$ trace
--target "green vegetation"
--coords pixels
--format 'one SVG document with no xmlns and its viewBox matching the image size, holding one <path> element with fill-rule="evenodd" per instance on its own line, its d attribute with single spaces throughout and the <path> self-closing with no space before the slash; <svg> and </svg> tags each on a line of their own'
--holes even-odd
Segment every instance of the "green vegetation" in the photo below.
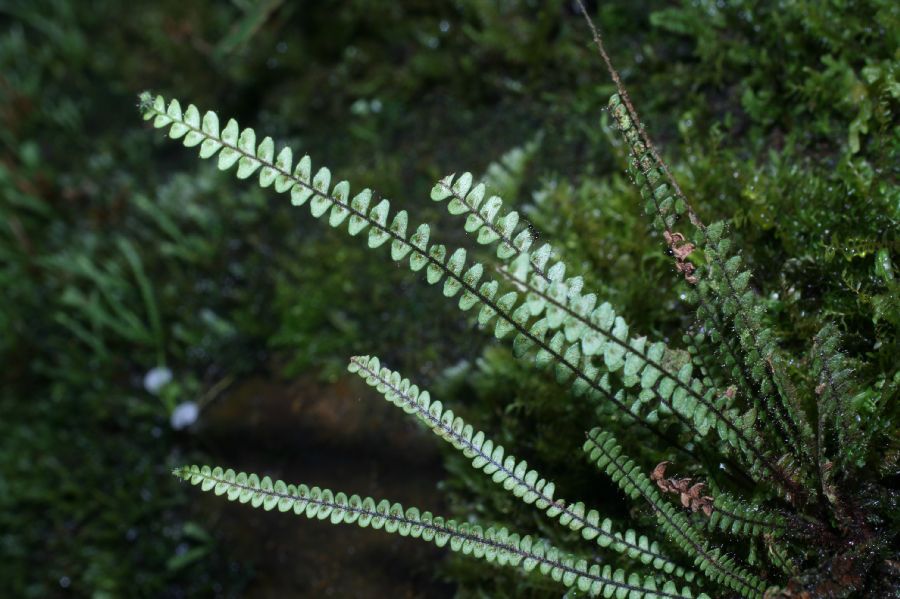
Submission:
<svg viewBox="0 0 900 599">
<path fill-rule="evenodd" d="M 614 91 L 580 17 L 569 3 L 399 3 L 374 11 L 370 3 L 83 3 L 45 0 L 3 4 L 0 44 L 0 264 L 3 373 L 0 414 L 9 431 L 0 445 L 0 574 L 14 596 L 236 593 L 253 582 L 252 564 L 236 564 L 168 471 L 188 461 L 222 461 L 169 422 L 180 406 L 228 401 L 228 387 L 250 376 L 289 377 L 310 372 L 335 381 L 351 354 L 377 354 L 519 457 L 602 516 L 600 531 L 622 530 L 708 579 L 678 548 L 677 535 L 658 529 L 652 511 L 624 495 L 581 454 L 585 430 L 606 422 L 645 476 L 665 459 L 670 473 L 706 482 L 710 497 L 747 496 L 779 515 L 787 509 L 783 492 L 716 475 L 706 466 L 720 447 L 718 425 L 699 418 L 691 426 L 710 429 L 689 459 L 648 441 L 611 408 L 595 415 L 596 405 L 472 330 L 471 323 L 437 292 L 333 229 L 318 226 L 272 191 L 234 184 L 212 167 L 196 168 L 183 152 L 152 142 L 134 116 L 134 95 L 146 86 L 236 115 L 294 148 L 307 148 L 355 187 L 371 187 L 432 229 L 432 237 L 488 266 L 496 248 L 480 246 L 426 197 L 435 181 L 451 170 L 483 172 L 487 186 L 540 232 L 566 266 L 636 332 L 697 353 L 665 352 L 668 370 L 710 354 L 692 369 L 696 378 L 731 382 L 733 363 L 708 350 L 711 316 L 694 319 L 692 286 L 674 273 L 664 227 L 653 227 L 629 169 L 634 145 L 621 136 L 605 103 Z M 829 562 L 833 547 L 815 553 L 795 528 L 784 545 L 740 540 L 734 557 L 775 584 L 795 572 L 793 589 L 886 593 L 897 578 L 887 557 L 896 538 L 898 335 L 898 66 L 899 9 L 890 2 L 784 3 L 780 5 L 646 2 L 591 8 L 634 101 L 696 213 L 706 222 L 724 220 L 763 315 L 751 324 L 778 341 L 778 393 L 761 394 L 757 422 L 779 396 L 798 397 L 780 423 L 807 419 L 796 433 L 807 441 L 819 418 L 834 426 L 816 439 L 832 458 L 823 463 L 802 452 L 779 468 L 825 494 L 808 505 L 829 505 L 828 526 L 837 531 L 860 518 L 878 540 L 863 578 L 830 579 L 822 569 L 867 561 Z M 569 523 L 559 527 L 472 467 L 469 458 L 447 447 L 444 493 L 456 522 L 468 519 L 530 534 L 566 552 L 592 552 Z M 554 582 L 455 555 L 436 568 L 466 593 L 494 596 L 559 596 Z M 643 401 L 640 418 L 687 443 L 682 424 Z M 642 558 L 594 547 L 614 572 L 635 570 Z M 744 403 L 760 385 L 751 364 L 734 397 Z M 144 379 L 150 372 L 174 378 L 158 389 Z M 737 440 L 729 456 L 740 462 L 750 444 Z M 710 251 L 688 256 L 703 274 Z M 700 530 L 702 503 L 684 518 Z M 674 226 L 700 244 L 684 218 Z M 839 510 L 849 488 L 855 513 Z M 663 485 L 653 492 L 672 507 Z M 724 532 L 724 519 L 704 526 Z M 717 532 L 712 542 L 736 546 Z M 593 450 L 608 440 L 592 434 Z"/>
</svg>

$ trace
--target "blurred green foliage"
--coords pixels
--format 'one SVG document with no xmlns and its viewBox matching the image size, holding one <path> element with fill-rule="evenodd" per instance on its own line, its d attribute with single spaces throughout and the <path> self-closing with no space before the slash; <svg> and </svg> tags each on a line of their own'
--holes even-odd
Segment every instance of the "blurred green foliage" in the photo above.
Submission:
<svg viewBox="0 0 900 599">
<path fill-rule="evenodd" d="M 312 370 L 333 379 L 352 353 L 381 354 L 394 368 L 440 381 L 442 395 L 465 406 L 466 415 L 585 498 L 599 496 L 611 514 L 626 508 L 596 474 L 561 467 L 581 443 L 585 408 L 557 399 L 563 393 L 494 347 L 478 357 L 484 339 L 437 294 L 250 185 L 236 188 L 211 167 L 186 167 L 169 146 L 149 144 L 134 107 L 136 94 L 147 87 L 223 111 L 314 154 L 357 185 L 373 187 L 456 243 L 468 244 L 460 228 L 424 199 L 435 179 L 451 171 L 487 171 L 494 186 L 525 209 L 530 219 L 639 330 L 674 339 L 691 323 L 661 240 L 649 234 L 636 191 L 623 174 L 627 157 L 602 110 L 612 89 L 572 3 L 559 1 L 347 2 L 231 2 L 12 0 L 0 4 L 0 349 L 3 364 L 0 416 L 8 432 L 0 442 L 0 575 L 12 596 L 237 594 L 251 575 L 244 565 L 228 563 L 200 523 L 185 522 L 184 494 L 167 471 L 196 447 L 168 424 L 172 409 L 253 372 L 285 377 Z M 898 244 L 900 143 L 898 75 L 900 8 L 891 1 L 698 2 L 608 2 L 592 9 L 643 116 L 671 159 L 676 175 L 703 216 L 730 218 L 789 351 L 805 347 L 825 319 L 838 322 L 872 413 L 885 438 L 883 473 L 897 473 Z M 558 530 L 539 522 L 448 452 L 449 491 L 458 512 L 537 529 L 565 544 Z M 536 596 L 543 592 L 504 572 L 484 577 L 479 564 L 453 559 L 447 567 L 466 594 Z M 144 389 L 143 376 L 156 366 L 169 369 L 175 378 L 156 395 Z M 488 167 L 513 147 L 523 151 Z M 457 363 L 442 376 L 438 365 Z"/>
</svg>

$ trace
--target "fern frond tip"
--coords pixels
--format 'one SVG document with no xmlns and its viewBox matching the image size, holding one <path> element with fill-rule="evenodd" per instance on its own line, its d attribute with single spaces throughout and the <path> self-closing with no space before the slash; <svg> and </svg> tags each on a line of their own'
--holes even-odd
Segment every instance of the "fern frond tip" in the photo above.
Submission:
<svg viewBox="0 0 900 599">
<path fill-rule="evenodd" d="M 361 368 L 365 368 L 369 361 L 371 356 L 365 355 L 360 356 L 352 356 L 349 360 L 347 368 L 350 373 L 357 373 Z"/>
<path fill-rule="evenodd" d="M 154 100 L 154 96 L 149 90 L 145 90 L 138 95 L 138 108 L 142 115 L 146 117 L 148 109 L 152 106 Z"/>
<path fill-rule="evenodd" d="M 172 475 L 184 481 L 189 481 L 192 475 L 190 466 L 184 466 L 175 468 L 171 471 Z"/>
</svg>

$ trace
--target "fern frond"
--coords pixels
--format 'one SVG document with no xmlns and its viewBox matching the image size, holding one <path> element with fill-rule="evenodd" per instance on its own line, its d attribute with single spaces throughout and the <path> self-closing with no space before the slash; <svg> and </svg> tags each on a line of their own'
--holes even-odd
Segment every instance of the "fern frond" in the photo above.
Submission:
<svg viewBox="0 0 900 599">
<path fill-rule="evenodd" d="M 731 557 L 726 555 L 718 548 L 711 547 L 690 522 L 687 517 L 662 498 L 656 486 L 637 464 L 625 457 L 612 434 L 595 427 L 589 434 L 583 448 L 589 459 L 610 476 L 626 495 L 634 499 L 641 497 L 651 506 L 662 529 L 694 560 L 696 565 L 705 576 L 714 582 L 724 585 L 746 597 L 760 597 L 766 585 Z"/>
<path fill-rule="evenodd" d="M 626 89 L 605 48 L 602 37 L 594 24 L 581 0 L 577 0 L 581 12 L 590 28 L 596 45 L 617 90 L 610 100 L 610 108 L 615 120 L 625 136 L 634 157 L 636 170 L 645 178 L 640 183 L 648 205 L 648 213 L 653 214 L 657 226 L 663 229 L 667 240 L 676 255 L 677 265 L 689 282 L 696 283 L 697 279 L 693 272 L 694 268 L 692 264 L 683 260 L 690 251 L 690 247 L 682 246 L 686 253 L 679 255 L 676 239 L 685 240 L 683 236 L 677 238 L 671 229 L 679 215 L 686 213 L 691 223 L 699 230 L 705 233 L 705 226 L 696 214 L 667 165 L 660 155 L 646 132 Z M 779 414 L 778 418 L 783 419 L 793 435 L 794 444 L 792 449 L 802 457 L 806 452 L 802 441 L 816 441 L 802 416 L 792 412 L 789 402 L 781 396 L 777 402 Z M 796 487 L 795 482 L 787 480 L 788 486 Z"/>
<path fill-rule="evenodd" d="M 671 236 L 676 223 L 687 210 L 687 206 L 683 197 L 676 196 L 665 174 L 649 151 L 647 143 L 643 138 L 641 129 L 635 124 L 621 95 L 617 93 L 611 96 L 608 105 L 609 111 L 628 146 L 632 159 L 631 166 L 635 181 L 645 202 L 644 207 L 645 212 L 652 217 L 652 223 L 657 230 L 664 231 Z"/>
<path fill-rule="evenodd" d="M 731 254 L 731 241 L 725 235 L 725 225 L 721 221 L 712 224 L 704 229 L 703 249 L 707 262 L 704 272 L 705 276 L 696 289 L 702 300 L 719 306 L 724 317 L 732 324 L 741 347 L 744 364 L 755 382 L 762 398 L 760 407 L 765 409 L 773 422 L 788 442 L 788 446 L 800 460 L 811 466 L 816 440 L 801 411 L 794 406 L 783 380 L 782 368 L 778 366 L 779 356 L 774 332 L 763 325 L 765 310 L 757 295 L 749 286 L 751 272 L 741 267 L 741 256 Z"/>
<path fill-rule="evenodd" d="M 862 432 L 859 422 L 853 418 L 847 418 L 846 415 L 853 412 L 850 394 L 852 382 L 852 369 L 847 359 L 839 350 L 840 336 L 836 326 L 829 323 L 821 329 L 814 338 L 810 361 L 811 373 L 816 382 L 815 392 L 818 415 L 818 443 L 821 452 L 819 466 L 822 471 L 826 470 L 825 463 L 826 454 L 838 464 L 838 470 L 843 470 L 850 456 L 858 455 L 868 439 Z"/>
<path fill-rule="evenodd" d="M 713 390 L 703 395 L 701 382 L 691 378 L 691 365 L 687 365 L 674 377 L 660 369 L 664 343 L 647 344 L 646 337 L 628 339 L 628 326 L 607 302 L 592 310 L 592 300 L 578 297 L 575 288 L 561 287 L 556 292 L 562 300 L 570 296 L 581 300 L 579 312 L 569 309 L 582 323 L 594 321 L 604 336 L 588 337 L 587 351 L 582 352 L 586 340 L 567 342 L 567 335 L 560 329 L 547 340 L 552 324 L 560 326 L 568 312 L 554 308 L 564 305 L 550 293 L 539 292 L 537 304 L 523 300 L 515 290 L 497 297 L 500 283 L 491 279 L 481 282 L 485 270 L 481 264 L 467 265 L 466 252 L 461 248 L 449 253 L 443 244 L 430 244 L 430 228 L 424 223 L 409 237 L 407 212 L 399 211 L 389 223 L 390 203 L 386 198 L 371 208 L 372 191 L 366 188 L 351 199 L 349 182 L 343 181 L 332 185 L 330 169 L 323 167 L 313 174 L 310 157 L 304 155 L 291 170 L 293 158 L 290 148 L 281 149 L 276 158 L 273 140 L 266 136 L 257 147 L 254 129 L 241 129 L 232 118 L 220 132 L 218 116 L 209 110 L 201 120 L 199 110 L 191 104 L 184 112 L 176 99 L 167 104 L 161 96 L 142 102 L 146 108 L 144 117 L 158 127 L 169 127 L 169 137 L 183 140 L 188 147 L 200 145 L 200 157 L 211 158 L 218 152 L 218 166 L 222 171 L 238 165 L 237 176 L 246 179 L 258 170 L 261 187 L 274 186 L 277 192 L 290 193 L 292 204 L 299 206 L 309 202 L 311 214 L 318 219 L 330 211 L 328 223 L 335 228 L 347 222 L 349 235 L 356 235 L 368 228 L 368 244 L 372 249 L 391 241 L 391 258 L 396 261 L 407 259 L 411 271 L 425 270 L 428 284 L 443 282 L 443 294 L 449 298 L 461 294 L 458 305 L 463 311 L 481 305 L 477 320 L 481 327 L 487 327 L 495 318 L 494 335 L 501 339 L 516 331 L 512 349 L 518 357 L 533 350 L 537 366 L 553 366 L 560 383 L 574 379 L 573 388 L 576 394 L 603 398 L 666 440 L 666 436 L 635 412 L 641 403 L 655 397 L 700 439 L 712 426 L 722 438 L 754 456 L 756 462 L 770 469 L 774 468 L 746 431 L 737 427 L 725 412 L 731 399 L 724 394 L 713 400 Z M 601 355 L 609 371 L 622 370 L 630 383 L 639 382 L 646 391 L 635 406 L 626 406 L 624 392 L 613 393 L 606 377 L 593 363 L 590 356 Z M 576 323 L 571 334 L 577 338 L 586 331 Z M 534 311 L 545 312 L 545 316 L 531 323 Z M 565 265 L 558 262 L 559 279 L 563 279 Z"/>
<path fill-rule="evenodd" d="M 752 467 L 773 473 L 776 466 L 762 452 L 762 441 L 755 432 L 740 426 L 739 413 L 731 398 L 694 377 L 689 363 L 675 373 L 663 364 L 662 356 L 667 349 L 662 342 L 648 344 L 645 337 L 628 337 L 628 325 L 606 301 L 597 306 L 597 294 L 585 292 L 583 279 L 578 276 L 565 278 L 566 264 L 560 259 L 547 266 L 555 252 L 550 244 L 543 244 L 538 250 L 530 251 L 535 238 L 531 228 L 524 226 L 516 233 L 520 221 L 517 211 L 501 213 L 502 201 L 497 195 L 484 201 L 485 185 L 481 182 L 473 187 L 473 177 L 469 172 L 458 176 L 448 175 L 436 183 L 431 192 L 432 200 L 439 201 L 450 200 L 447 207 L 451 214 L 466 216 L 466 228 L 482 244 L 497 244 L 497 257 L 512 264 L 500 273 L 526 294 L 523 306 L 549 330 L 563 330 L 566 356 L 576 346 L 585 357 L 600 356 L 608 372 L 620 372 L 625 387 L 641 386 L 638 402 L 630 408 L 635 412 L 642 405 L 658 403 L 663 413 L 673 413 L 700 440 L 713 428 L 725 442 L 748 456 Z M 513 305 L 509 311 L 510 317 L 520 316 Z M 529 342 L 516 338 L 526 349 Z"/>
<path fill-rule="evenodd" d="M 742 257 L 731 252 L 732 242 L 725 235 L 725 224 L 719 220 L 704 230 L 704 254 L 708 263 L 705 272 L 709 280 L 709 284 L 700 286 L 701 292 L 706 292 L 709 297 L 717 296 L 724 316 L 734 322 L 738 338 L 745 351 L 755 353 L 746 363 L 762 394 L 771 395 L 777 391 L 777 385 L 772 377 L 771 368 L 767 368 L 766 360 L 776 354 L 776 340 L 773 332 L 763 327 L 762 319 L 765 311 L 759 302 L 759 297 L 750 289 L 751 272 L 742 266 Z"/>
<path fill-rule="evenodd" d="M 566 586 L 589 594 L 620 597 L 633 596 L 664 599 L 674 599 L 694 596 L 688 587 L 678 590 L 674 583 L 667 581 L 660 590 L 653 576 L 642 577 L 636 573 L 588 563 L 586 559 L 562 551 L 545 541 L 523 536 L 502 527 L 482 527 L 476 524 L 456 522 L 413 507 L 405 508 L 398 503 L 353 495 L 302 485 L 295 485 L 233 470 L 194 465 L 175 469 L 174 475 L 208 492 L 226 496 L 228 500 L 249 503 L 252 507 L 289 512 L 338 524 L 351 524 L 424 540 L 440 547 L 449 546 L 451 550 L 504 566 L 518 567 L 527 572 L 535 570 Z"/>
<path fill-rule="evenodd" d="M 664 461 L 655 466 L 650 478 L 663 493 L 678 497 L 682 506 L 694 514 L 692 523 L 699 528 L 712 532 L 717 530 L 737 536 L 758 536 L 764 533 L 773 538 L 780 537 L 785 530 L 784 519 L 779 515 L 771 512 L 758 504 L 748 504 L 717 489 L 718 485 L 713 482 L 708 490 L 706 482 L 696 480 L 689 477 L 665 476 L 670 462 Z"/>
<path fill-rule="evenodd" d="M 764 541 L 769 561 L 782 571 L 790 575 L 795 576 L 799 570 L 797 565 L 782 545 L 774 542 L 768 537 L 764 537 Z"/>
<path fill-rule="evenodd" d="M 706 529 L 710 531 L 717 530 L 736 536 L 754 537 L 766 534 L 773 538 L 777 538 L 783 535 L 785 528 L 784 521 L 782 517 L 765 509 L 758 505 L 748 504 L 725 493 L 720 492 L 715 495 L 710 516 L 704 520 Z"/>
<path fill-rule="evenodd" d="M 751 371 L 750 362 L 738 336 L 733 333 L 741 325 L 724 314 L 722 308 L 711 295 L 706 281 L 701 280 L 695 289 L 687 293 L 688 300 L 697 306 L 697 316 L 707 332 L 700 341 L 706 346 L 708 356 L 717 354 L 723 362 L 723 368 L 730 371 L 730 381 L 737 383 L 736 388 L 740 393 L 737 397 L 748 398 L 750 402 L 749 407 L 743 416 L 752 416 L 758 435 L 770 423 L 774 425 L 776 435 L 767 435 L 770 444 L 792 458 L 797 458 L 799 454 L 795 437 L 789 434 L 784 412 L 775 408 L 775 400 L 771 394 L 763 394 L 758 389 L 758 384 Z M 777 469 L 768 475 L 768 479 L 774 482 L 790 497 L 803 497 L 803 492 L 798 480 L 779 462 Z"/>
<path fill-rule="evenodd" d="M 640 141 L 646 151 L 671 185 L 683 208 L 687 213 L 692 223 L 699 227 L 702 224 L 665 162 L 659 154 L 647 133 L 623 83 L 618 72 L 606 51 L 602 37 L 581 0 L 576 0 L 580 10 L 591 32 L 599 53 L 617 90 L 616 96 L 620 99 L 623 106 L 623 112 L 635 126 L 636 132 L 635 141 Z"/>
<path fill-rule="evenodd" d="M 396 261 L 408 259 L 408 266 L 413 273 L 425 269 L 427 283 L 434 285 L 443 281 L 443 294 L 449 298 L 459 295 L 459 308 L 464 311 L 480 306 L 477 317 L 478 325 L 485 329 L 494 322 L 494 335 L 501 339 L 516 331 L 512 350 L 519 356 L 535 349 L 534 361 L 540 366 L 555 366 L 556 376 L 562 383 L 576 377 L 580 382 L 574 387 L 578 396 L 587 393 L 610 401 L 621 411 L 667 441 L 668 437 L 632 412 L 624 402 L 624 395 L 613 393 L 606 380 L 582 353 L 577 343 L 566 346 L 564 333 L 558 332 L 548 340 L 548 318 L 542 318 L 530 324 L 531 308 L 520 300 L 520 293 L 513 291 L 499 295 L 499 281 L 484 277 L 484 267 L 478 263 L 468 266 L 466 252 L 462 247 L 449 253 L 444 245 L 430 243 L 430 228 L 424 223 L 410 236 L 407 212 L 402 210 L 389 220 L 390 203 L 386 198 L 371 208 L 372 191 L 365 188 L 350 200 L 350 185 L 345 180 L 331 186 L 331 172 L 324 166 L 313 174 L 310 156 L 302 157 L 292 169 L 292 151 L 286 147 L 275 156 L 274 144 L 268 136 L 256 147 L 256 133 L 250 128 L 241 130 L 232 118 L 220 133 L 218 116 L 212 111 L 206 112 L 201 122 L 198 109 L 191 104 L 184 113 L 176 99 L 167 105 L 161 95 L 152 100 L 143 99 L 144 117 L 158 127 L 169 127 L 169 136 L 175 139 L 183 138 L 188 147 L 200 145 L 200 158 L 212 158 L 218 152 L 218 167 L 224 171 L 238 164 L 237 177 L 246 179 L 259 169 L 259 184 L 264 187 L 274 185 L 276 192 L 290 193 L 292 204 L 300 206 L 309 202 L 311 214 L 318 219 L 330 210 L 328 223 L 335 228 L 347 222 L 348 233 L 353 236 L 368 228 L 368 246 L 376 248 L 390 241 L 391 258 Z M 627 328 L 620 318 L 611 333 L 623 345 Z M 607 352 L 609 359 L 624 363 L 621 351 L 612 349 Z M 600 306 L 605 311 L 612 308 Z"/>
<path fill-rule="evenodd" d="M 695 576 L 673 562 L 660 551 L 658 543 L 629 529 L 624 532 L 614 531 L 610 518 L 602 518 L 597 510 L 586 508 L 584 502 L 569 502 L 555 496 L 556 484 L 542 477 L 523 460 L 519 460 L 500 445 L 447 409 L 438 401 L 431 401 L 429 391 L 420 389 L 398 373 L 383 367 L 377 357 L 358 356 L 351 358 L 348 370 L 357 374 L 384 396 L 386 400 L 414 416 L 436 434 L 472 460 L 472 466 L 490 476 L 492 480 L 527 504 L 533 504 L 548 515 L 589 540 L 595 539 L 601 547 L 606 547 L 667 573 L 672 573 L 689 581 Z"/>
<path fill-rule="evenodd" d="M 546 268 L 547 263 L 553 252 L 551 244 L 544 244 L 533 253 L 528 253 L 535 240 L 535 236 L 529 226 L 521 220 L 517 211 L 512 210 L 500 215 L 503 202 L 499 196 L 493 195 L 485 200 L 486 186 L 482 181 L 474 186 L 472 173 L 466 172 L 456 178 L 454 174 L 448 175 L 437 182 L 431 191 L 431 199 L 435 201 L 450 200 L 447 205 L 447 209 L 450 214 L 466 217 L 465 229 L 467 233 L 473 234 L 479 244 L 486 245 L 497 244 L 496 256 L 503 261 L 527 260 L 536 275 L 546 283 L 551 283 L 551 277 Z"/>
<path fill-rule="evenodd" d="M 753 398 L 755 393 L 753 380 L 740 357 L 740 350 L 738 342 L 726 329 L 722 316 L 714 307 L 704 303 L 699 303 L 696 310 L 698 331 L 685 334 L 683 338 L 685 345 L 695 364 L 711 377 L 718 381 L 720 385 L 725 386 L 730 383 L 736 385 L 736 392 L 742 398 Z M 714 386 L 711 381 L 707 386 Z"/>
<path fill-rule="evenodd" d="M 776 358 L 774 333 L 762 326 L 762 308 L 755 293 L 749 289 L 750 271 L 740 268 L 740 257 L 727 255 L 731 243 L 722 237 L 723 223 L 715 223 L 707 228 L 694 214 L 692 220 L 700 234 L 707 263 L 702 272 L 686 259 L 695 245 L 673 229 L 679 217 L 689 210 L 683 194 L 675 191 L 676 184 L 657 155 L 649 151 L 649 141 L 632 118 L 630 108 L 619 94 L 614 94 L 609 100 L 609 109 L 631 152 L 633 175 L 644 199 L 646 212 L 652 216 L 654 226 L 663 234 L 673 253 L 677 268 L 697 290 L 690 296 L 694 303 L 705 307 L 701 316 L 712 321 L 719 331 L 730 324 L 735 328 L 743 351 L 737 352 L 725 344 L 721 350 L 744 363 L 764 399 L 759 401 L 757 393 L 751 394 L 756 400 L 758 410 L 765 409 L 791 452 L 802 461 L 811 464 L 807 447 L 814 442 L 808 425 L 800 412 L 794 409 L 783 384 L 776 384 L 778 377 L 774 364 Z M 791 491 L 796 494 L 799 486 L 790 483 Z M 719 319 L 720 310 L 727 323 Z"/>
</svg>

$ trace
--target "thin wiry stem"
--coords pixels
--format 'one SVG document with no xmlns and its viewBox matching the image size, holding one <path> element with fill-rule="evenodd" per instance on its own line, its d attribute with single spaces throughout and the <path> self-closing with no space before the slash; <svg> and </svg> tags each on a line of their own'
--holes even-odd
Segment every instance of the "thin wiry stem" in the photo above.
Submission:
<svg viewBox="0 0 900 599">
<path fill-rule="evenodd" d="M 642 139 L 656 162 L 663 171 L 666 177 L 684 203 L 690 219 L 693 224 L 702 230 L 705 226 L 696 214 L 687 199 L 665 162 L 661 157 L 647 134 L 627 91 L 605 48 L 602 37 L 581 0 L 575 0 L 591 31 L 594 41 L 619 94 L 628 110 L 629 115 L 635 124 Z"/>
</svg>

